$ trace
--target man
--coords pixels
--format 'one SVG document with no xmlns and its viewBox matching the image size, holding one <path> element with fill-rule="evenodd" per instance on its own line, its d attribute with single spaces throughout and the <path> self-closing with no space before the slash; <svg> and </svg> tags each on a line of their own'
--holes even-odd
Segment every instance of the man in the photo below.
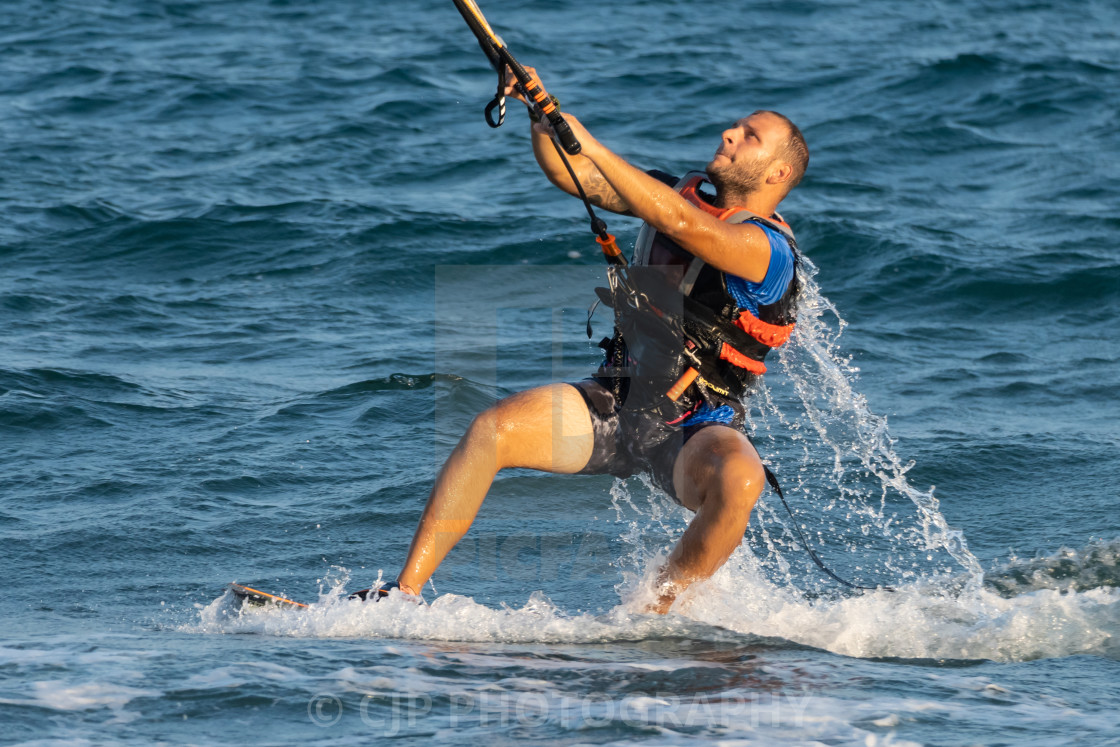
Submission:
<svg viewBox="0 0 1120 747">
<path fill-rule="evenodd" d="M 524 468 L 570 474 L 650 472 L 657 484 L 695 515 L 661 571 L 653 612 L 666 613 L 677 596 L 693 582 L 709 577 L 729 558 L 741 540 L 766 476 L 760 458 L 742 429 L 745 417 L 740 398 L 755 375 L 765 370 L 760 359 L 790 334 L 796 288 L 796 250 L 787 226 L 775 212 L 778 204 L 803 176 L 809 155 L 800 131 L 783 115 L 760 110 L 727 128 L 706 172 L 716 194 L 705 198 L 698 176 L 685 185 L 660 172 L 641 172 L 602 145 L 572 115 L 565 116 L 583 150 L 570 161 L 590 200 L 603 209 L 640 218 L 647 224 L 638 240 L 635 263 L 663 269 L 667 288 L 678 289 L 692 321 L 720 333 L 721 353 L 700 360 L 700 349 L 680 350 L 681 360 L 696 360 L 701 375 L 677 398 L 667 398 L 659 384 L 636 384 L 676 380 L 682 371 L 654 371 L 644 356 L 642 325 L 626 327 L 607 345 L 608 358 L 593 380 L 539 387 L 503 399 L 476 417 L 438 475 L 396 585 L 403 592 L 416 595 L 471 524 L 498 470 Z M 532 143 L 537 162 L 552 183 L 572 195 L 578 191 L 554 149 L 547 124 L 533 123 Z M 523 100 L 511 87 L 506 94 Z"/>
</svg>

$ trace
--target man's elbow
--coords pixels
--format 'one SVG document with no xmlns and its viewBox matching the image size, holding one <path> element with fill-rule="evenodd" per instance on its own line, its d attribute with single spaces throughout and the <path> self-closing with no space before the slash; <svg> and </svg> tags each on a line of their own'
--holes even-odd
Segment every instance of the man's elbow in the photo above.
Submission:
<svg viewBox="0 0 1120 747">
<path fill-rule="evenodd" d="M 698 227 L 694 215 L 695 209 L 690 207 L 686 209 L 678 206 L 672 206 L 663 214 L 662 221 L 663 225 L 657 226 L 659 230 L 678 243 L 686 242 L 698 233 Z"/>
<path fill-rule="evenodd" d="M 575 187 L 571 180 L 569 175 L 565 172 L 544 171 L 545 175 L 549 182 L 554 186 L 568 194 L 573 195 L 577 194 Z"/>
</svg>

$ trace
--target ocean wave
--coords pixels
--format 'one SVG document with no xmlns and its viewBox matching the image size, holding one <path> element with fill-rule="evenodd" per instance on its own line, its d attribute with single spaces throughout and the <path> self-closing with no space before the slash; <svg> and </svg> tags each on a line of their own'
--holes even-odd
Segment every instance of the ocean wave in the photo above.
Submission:
<svg viewBox="0 0 1120 747">
<path fill-rule="evenodd" d="M 62 390 L 74 393 L 80 392 L 88 395 L 97 394 L 102 396 L 131 395 L 144 391 L 144 387 L 132 381 L 110 374 L 65 369 L 33 368 L 21 371 L 8 369 L 0 369 L 0 394 L 5 394 L 17 389 L 24 389 L 38 396 L 42 396 Z"/>
<path fill-rule="evenodd" d="M 1010 598 L 1044 589 L 1057 591 L 1064 594 L 1120 587 L 1120 539 L 1098 541 L 1079 550 L 1063 548 L 1052 555 L 1027 559 L 1011 559 L 985 573 L 985 586 L 1006 598 Z"/>
<path fill-rule="evenodd" d="M 411 374 L 395 373 L 385 377 L 367 380 L 350 384 L 318 394 L 317 398 L 335 399 L 361 395 L 373 392 L 413 390 L 431 388 L 437 381 L 456 382 L 461 378 L 449 375 L 432 374 Z"/>
</svg>

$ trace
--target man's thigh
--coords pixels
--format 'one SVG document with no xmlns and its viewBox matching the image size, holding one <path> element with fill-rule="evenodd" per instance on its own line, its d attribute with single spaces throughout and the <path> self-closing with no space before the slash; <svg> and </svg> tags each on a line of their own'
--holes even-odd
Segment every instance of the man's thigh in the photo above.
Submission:
<svg viewBox="0 0 1120 747">
<path fill-rule="evenodd" d="M 742 496 L 752 502 L 761 491 L 764 479 L 764 469 L 757 451 L 744 433 L 737 429 L 722 425 L 709 425 L 693 434 L 683 446 L 674 463 L 673 470 L 674 491 L 681 504 L 694 512 L 698 510 L 708 496 L 717 492 L 738 491 L 745 486 L 753 495 Z"/>
<path fill-rule="evenodd" d="M 533 469 L 561 473 L 576 473 L 584 467 L 591 456 L 594 440 L 591 418 L 583 398 L 573 386 L 561 383 L 543 386 L 517 393 L 499 401 L 487 411 L 500 445 L 502 466 Z"/>
</svg>

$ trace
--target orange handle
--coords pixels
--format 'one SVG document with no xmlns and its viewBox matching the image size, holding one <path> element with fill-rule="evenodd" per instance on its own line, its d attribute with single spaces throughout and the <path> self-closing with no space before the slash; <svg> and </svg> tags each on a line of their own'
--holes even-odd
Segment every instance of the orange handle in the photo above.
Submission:
<svg viewBox="0 0 1120 747">
<path fill-rule="evenodd" d="M 611 259 L 621 256 L 621 250 L 618 246 L 615 237 L 608 233 L 605 240 L 597 235 L 595 238 L 596 242 L 600 245 L 604 255 Z"/>
<path fill-rule="evenodd" d="M 693 382 L 698 376 L 699 372 L 694 368 L 690 367 L 680 378 L 667 393 L 670 400 L 677 401 L 684 392 Z"/>
<path fill-rule="evenodd" d="M 544 88 L 538 75 L 533 74 L 528 74 L 529 80 L 524 86 L 526 94 L 536 102 L 546 116 L 550 114 L 558 108 L 553 99 Z"/>
</svg>

